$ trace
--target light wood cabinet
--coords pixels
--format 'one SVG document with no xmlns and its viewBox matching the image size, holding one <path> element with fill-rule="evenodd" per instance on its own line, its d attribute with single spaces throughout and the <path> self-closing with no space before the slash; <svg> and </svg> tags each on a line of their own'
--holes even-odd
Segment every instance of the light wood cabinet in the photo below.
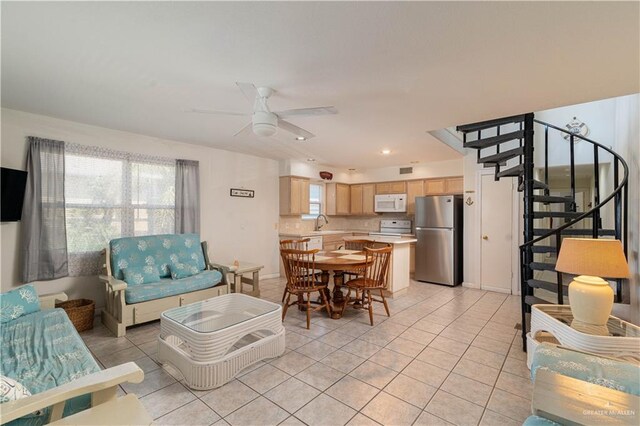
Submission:
<svg viewBox="0 0 640 426">
<path fill-rule="evenodd" d="M 446 178 L 445 189 L 447 194 L 463 194 L 464 190 L 464 182 L 463 177 L 457 177 L 453 178 Z"/>
<path fill-rule="evenodd" d="M 418 180 L 414 181 L 407 181 L 407 214 L 415 214 L 415 197 L 421 197 L 425 195 L 424 186 L 424 180 Z"/>
<path fill-rule="evenodd" d="M 410 274 L 413 274 L 415 271 L 415 257 L 416 245 L 415 243 L 411 243 L 410 246 Z"/>
<path fill-rule="evenodd" d="M 351 210 L 350 203 L 350 185 L 338 183 L 329 183 L 325 185 L 326 193 L 326 215 L 349 215 Z"/>
<path fill-rule="evenodd" d="M 309 213 L 309 179 L 292 176 L 280 177 L 279 198 L 280 210 L 280 215 L 300 215 Z"/>
<path fill-rule="evenodd" d="M 375 215 L 375 184 L 362 184 L 362 213 L 365 215 Z"/>
<path fill-rule="evenodd" d="M 405 181 L 398 181 L 394 182 L 375 183 L 375 194 L 399 194 L 406 193 L 406 186 Z"/>
<path fill-rule="evenodd" d="M 445 179 L 426 179 L 424 182 L 424 195 L 441 195 L 446 193 L 446 184 Z"/>
<path fill-rule="evenodd" d="M 363 214 L 363 185 L 350 185 L 350 213 L 353 215 L 359 215 Z"/>
</svg>

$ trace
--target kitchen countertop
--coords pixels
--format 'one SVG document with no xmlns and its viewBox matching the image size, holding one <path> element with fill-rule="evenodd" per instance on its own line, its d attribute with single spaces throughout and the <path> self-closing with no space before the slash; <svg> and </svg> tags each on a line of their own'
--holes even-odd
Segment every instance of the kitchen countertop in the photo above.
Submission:
<svg viewBox="0 0 640 426">
<path fill-rule="evenodd" d="M 384 243 L 388 243 L 393 245 L 398 244 L 408 244 L 417 242 L 417 238 L 407 237 L 388 236 L 380 235 L 371 235 L 364 237 L 362 236 L 344 237 L 344 241 L 353 240 L 357 240 L 362 239 L 377 242 Z"/>
<path fill-rule="evenodd" d="M 281 237 L 286 237 L 303 238 L 316 236 L 335 235 L 346 234 L 359 233 L 368 234 L 372 231 L 366 230 L 324 230 L 319 231 L 290 231 L 280 232 L 279 235 Z"/>
</svg>

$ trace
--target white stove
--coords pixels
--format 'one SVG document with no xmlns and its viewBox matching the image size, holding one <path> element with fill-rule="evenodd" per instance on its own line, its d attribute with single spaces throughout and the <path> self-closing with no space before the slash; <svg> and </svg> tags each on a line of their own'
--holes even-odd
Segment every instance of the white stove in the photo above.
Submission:
<svg viewBox="0 0 640 426">
<path fill-rule="evenodd" d="M 408 236 L 412 235 L 412 225 L 411 220 L 385 220 L 381 220 L 380 225 L 380 232 L 370 232 L 369 235 L 377 235 L 400 236 Z"/>
</svg>

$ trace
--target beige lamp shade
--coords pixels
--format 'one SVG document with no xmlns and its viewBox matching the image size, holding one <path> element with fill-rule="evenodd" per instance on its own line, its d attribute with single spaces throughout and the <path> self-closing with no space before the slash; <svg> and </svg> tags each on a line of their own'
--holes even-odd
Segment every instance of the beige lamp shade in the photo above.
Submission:
<svg viewBox="0 0 640 426">
<path fill-rule="evenodd" d="M 623 250 L 621 241 L 612 239 L 589 239 L 565 238 L 562 242 L 560 251 L 556 265 L 556 271 L 576 275 L 585 275 L 606 278 L 629 278 L 629 268 Z"/>
</svg>

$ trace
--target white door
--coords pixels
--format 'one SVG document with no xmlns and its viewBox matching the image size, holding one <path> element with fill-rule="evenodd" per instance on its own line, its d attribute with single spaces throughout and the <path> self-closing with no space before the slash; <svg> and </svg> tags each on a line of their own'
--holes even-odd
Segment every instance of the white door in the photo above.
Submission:
<svg viewBox="0 0 640 426">
<path fill-rule="evenodd" d="M 513 198 L 512 178 L 504 178 L 498 181 L 494 181 L 494 174 L 481 175 L 481 248 L 480 252 L 481 260 L 480 267 L 481 271 L 481 289 L 511 293 L 513 236 L 512 235 Z"/>
</svg>

